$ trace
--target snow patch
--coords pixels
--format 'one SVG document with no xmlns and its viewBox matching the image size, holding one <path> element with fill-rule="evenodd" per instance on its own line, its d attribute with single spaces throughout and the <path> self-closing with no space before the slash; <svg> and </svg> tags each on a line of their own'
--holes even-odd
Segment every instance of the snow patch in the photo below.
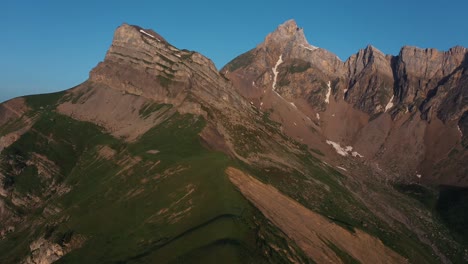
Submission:
<svg viewBox="0 0 468 264">
<path fill-rule="evenodd" d="M 316 113 L 316 116 L 317 120 L 320 120 L 320 116 L 319 113 Z"/>
<path fill-rule="evenodd" d="M 342 167 L 338 166 L 337 167 L 337 168 L 343 170 L 343 171 L 347 171 L 348 170 Z"/>
<path fill-rule="evenodd" d="M 263 102 L 262 103 L 261 101 L 260 106 L 263 106 Z"/>
<path fill-rule="evenodd" d="M 416 177 L 421 178 L 423 176 L 420 174 L 416 174 Z"/>
<path fill-rule="evenodd" d="M 352 156 L 355 157 L 363 158 L 364 156 L 355 151 L 353 153 L 352 151 Z"/>
<path fill-rule="evenodd" d="M 289 103 L 286 99 L 282 97 L 279 93 L 273 90 L 274 93 L 281 99 L 287 103 Z"/>
<path fill-rule="evenodd" d="M 174 55 L 178 57 L 181 58 L 181 55 L 177 54 Z"/>
<path fill-rule="evenodd" d="M 391 108 L 394 106 L 393 102 L 392 102 L 394 98 L 394 96 L 393 94 L 390 100 L 387 104 L 385 108 L 385 111 L 383 112 L 386 112 Z"/>
<path fill-rule="evenodd" d="M 141 29 L 140 28 L 139 32 L 144 34 L 152 38 L 158 40 L 156 41 L 160 42 L 160 40 L 154 36 L 148 33 Z"/>
<path fill-rule="evenodd" d="M 305 49 L 312 51 L 316 50 L 317 49 L 319 48 L 311 45 L 306 46 L 302 44 L 300 46 L 304 48 Z"/>
<path fill-rule="evenodd" d="M 275 67 L 273 68 L 272 69 L 274 76 L 272 88 L 274 91 L 276 87 L 276 84 L 278 73 L 277 69 L 279 65 L 283 62 L 282 57 L 282 55 L 280 55 L 278 61 L 276 63 Z"/>
<path fill-rule="evenodd" d="M 326 140 L 326 143 L 332 146 L 338 154 L 344 156 L 348 156 L 348 154 L 345 150 L 345 149 L 341 147 L 338 143 L 328 140 Z"/>
<path fill-rule="evenodd" d="M 329 103 L 329 99 L 331 94 L 331 83 L 329 80 L 327 86 L 328 86 L 328 90 L 326 95 L 325 102 L 326 103 L 328 104 Z"/>
<path fill-rule="evenodd" d="M 458 124 L 457 127 L 457 128 L 461 136 L 462 137 L 463 137 L 463 133 Z"/>
<path fill-rule="evenodd" d="M 339 155 L 343 156 L 347 156 L 351 154 L 354 157 L 358 157 L 363 158 L 364 156 L 355 151 L 353 153 L 353 147 L 351 146 L 347 146 L 343 147 L 339 144 L 335 142 L 328 140 L 326 140 L 326 143 L 332 146 Z"/>
</svg>

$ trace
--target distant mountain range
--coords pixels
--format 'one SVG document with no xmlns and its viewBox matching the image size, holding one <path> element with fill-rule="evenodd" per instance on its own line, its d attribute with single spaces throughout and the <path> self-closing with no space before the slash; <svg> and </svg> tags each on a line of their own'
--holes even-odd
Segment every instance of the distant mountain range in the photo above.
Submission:
<svg viewBox="0 0 468 264">
<path fill-rule="evenodd" d="M 0 261 L 6 263 L 271 263 L 461 263 L 468 261 L 468 233 L 466 227 L 468 219 L 468 48 L 454 47 L 447 52 L 403 46 L 398 56 L 386 55 L 371 45 L 343 62 L 330 51 L 308 44 L 302 29 L 290 19 L 268 35 L 263 43 L 234 59 L 218 71 L 211 60 L 196 52 L 176 48 L 153 30 L 125 24 L 118 28 L 105 58 L 90 73 L 89 79 L 76 87 L 58 93 L 21 97 L 0 104 Z"/>
</svg>

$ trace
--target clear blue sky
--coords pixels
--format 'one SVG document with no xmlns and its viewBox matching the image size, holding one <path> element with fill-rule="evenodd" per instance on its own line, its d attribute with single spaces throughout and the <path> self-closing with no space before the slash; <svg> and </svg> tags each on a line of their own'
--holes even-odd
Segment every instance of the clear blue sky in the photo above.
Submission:
<svg viewBox="0 0 468 264">
<path fill-rule="evenodd" d="M 0 102 L 16 96 L 62 90 L 72 87 L 86 80 L 91 69 L 103 59 L 112 39 L 114 29 L 124 22 L 154 29 L 175 46 L 198 51 L 212 59 L 219 68 L 236 56 L 260 44 L 266 35 L 286 20 L 293 18 L 304 30 L 307 38 L 312 45 L 323 47 L 335 53 L 344 60 L 370 43 L 387 54 L 397 54 L 402 45 L 412 45 L 425 48 L 432 47 L 444 50 L 456 45 L 468 46 L 468 22 L 467 18 L 468 0 L 443 1 L 439 0 L 396 0 L 260 1 L 246 0 L 228 1 L 119 1 L 92 1 L 86 0 L 74 1 L 2 0 L 0 6 Z"/>
</svg>

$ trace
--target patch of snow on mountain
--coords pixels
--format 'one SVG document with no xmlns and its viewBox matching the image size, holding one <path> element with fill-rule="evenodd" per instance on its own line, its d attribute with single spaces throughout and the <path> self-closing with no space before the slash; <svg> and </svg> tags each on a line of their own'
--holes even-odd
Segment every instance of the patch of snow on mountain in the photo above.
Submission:
<svg viewBox="0 0 468 264">
<path fill-rule="evenodd" d="M 305 49 L 312 51 L 316 50 L 317 49 L 319 48 L 311 45 L 306 46 L 306 45 L 301 44 L 300 46 L 304 48 Z"/>
<path fill-rule="evenodd" d="M 393 94 L 390 100 L 387 104 L 385 108 L 385 112 L 386 112 L 391 108 L 393 107 L 393 102 L 392 102 L 394 98 L 394 96 Z"/>
<path fill-rule="evenodd" d="M 283 62 L 282 57 L 282 55 L 280 55 L 278 61 L 276 63 L 275 67 L 273 68 L 272 69 L 274 76 L 272 88 L 274 91 L 276 87 L 276 84 L 278 73 L 277 69 L 279 65 Z"/>
<path fill-rule="evenodd" d="M 326 140 L 326 143 L 332 146 L 339 155 L 344 156 L 352 155 L 354 157 L 358 157 L 363 158 L 364 156 L 355 151 L 353 153 L 353 147 L 351 146 L 342 147 L 341 145 L 335 142 L 328 140 Z"/>
<path fill-rule="evenodd" d="M 344 156 L 348 156 L 348 152 L 337 143 L 329 140 L 326 140 L 326 143 L 332 146 L 338 154 Z"/>
<path fill-rule="evenodd" d="M 152 38 L 155 38 L 156 40 L 155 36 L 152 35 L 148 33 L 141 29 L 139 31 L 144 34 Z"/>
<path fill-rule="evenodd" d="M 326 96 L 325 101 L 328 105 L 329 102 L 329 100 L 331 93 L 331 83 L 329 80 L 327 85 L 328 87 L 328 88 Z"/>
<path fill-rule="evenodd" d="M 353 152 L 352 153 L 353 158 L 354 157 L 358 157 L 363 158 L 364 156 L 355 151 Z"/>
</svg>

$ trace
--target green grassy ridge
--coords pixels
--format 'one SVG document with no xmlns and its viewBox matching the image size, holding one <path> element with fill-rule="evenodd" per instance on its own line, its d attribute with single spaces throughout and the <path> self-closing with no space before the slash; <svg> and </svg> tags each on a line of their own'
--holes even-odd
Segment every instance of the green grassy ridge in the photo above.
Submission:
<svg viewBox="0 0 468 264">
<path fill-rule="evenodd" d="M 210 152 L 201 147 L 196 136 L 203 127 L 203 121 L 189 116 L 175 116 L 149 132 L 136 143 L 128 147 L 129 152 L 143 154 L 149 149 L 157 149 L 161 151 L 151 159 L 147 156 L 146 161 L 159 160 L 161 166 L 149 171 L 144 168 L 138 169 L 131 175 L 131 179 L 116 179 L 112 170 L 109 174 L 110 179 L 101 179 L 100 182 L 106 182 L 106 186 L 135 186 L 144 177 L 159 173 L 171 168 L 180 166 L 190 168 L 180 173 L 166 178 L 152 186 L 148 182 L 150 191 L 157 186 L 157 190 L 145 192 L 132 200 L 120 201 L 118 197 L 126 191 L 113 190 L 99 197 L 82 199 L 88 204 L 78 207 L 87 209 L 92 215 L 91 219 L 102 218 L 112 212 L 125 211 L 124 215 L 110 215 L 110 219 L 119 219 L 119 226 L 112 227 L 105 221 L 97 225 L 86 226 L 86 221 L 94 224 L 95 220 L 87 220 L 87 216 L 81 217 L 79 223 L 67 223 L 78 228 L 88 228 L 97 232 L 114 233 L 118 230 L 124 230 L 142 222 L 143 218 L 162 209 L 182 196 L 185 189 L 180 187 L 191 183 L 201 190 L 194 192 L 193 206 L 210 204 L 197 209 L 197 214 L 172 224 L 163 223 L 154 226 L 146 225 L 127 232 L 122 232 L 121 237 L 114 240 L 105 257 L 99 257 L 99 252 L 94 252 L 96 247 L 91 239 L 89 246 L 77 250 L 62 258 L 63 263 L 71 263 L 83 261 L 83 257 L 91 257 L 88 261 L 98 260 L 102 262 L 111 261 L 129 263 L 160 261 L 174 261 L 179 257 L 201 250 L 220 241 L 238 241 L 228 245 L 231 249 L 226 252 L 226 258 L 241 257 L 263 262 L 263 257 L 255 249 L 253 228 L 248 224 L 253 208 L 234 188 L 224 174 L 224 169 L 232 162 L 222 154 Z M 109 202 L 99 203 L 106 200 L 122 202 L 123 210 L 109 208 L 97 215 L 93 213 Z M 130 207 L 134 213 L 132 219 L 126 219 Z M 174 153 L 177 148 L 183 146 L 186 150 L 181 153 Z M 137 239 L 145 241 L 146 245 L 139 248 Z M 168 137 L 174 138 L 175 134 L 180 141 L 168 141 Z M 182 131 L 194 129 L 197 133 L 184 133 Z M 93 233 L 88 230 L 78 230 L 79 233 Z M 118 184 L 111 181 L 131 181 Z M 80 189 L 74 188 L 73 192 L 81 193 Z M 106 166 L 101 166 L 103 171 L 107 171 Z M 103 193 L 97 189 L 94 194 Z M 89 157 L 91 162 L 96 157 Z M 219 255 L 218 260 L 224 256 Z M 237 259 L 231 259 L 235 263 Z M 183 210 L 183 207 L 176 210 Z"/>
<path fill-rule="evenodd" d="M 41 193 L 52 181 L 61 181 L 72 170 L 82 153 L 88 148 L 96 144 L 113 144 L 117 142 L 114 138 L 107 134 L 101 132 L 100 128 L 93 124 L 86 122 L 77 121 L 67 116 L 62 115 L 55 112 L 46 110 L 41 113 L 30 130 L 24 134 L 14 143 L 2 152 L 2 155 L 8 157 L 9 160 L 29 160 L 33 153 L 43 155 L 57 165 L 60 171 L 60 175 L 54 175 L 55 179 L 49 179 L 49 183 L 38 178 L 37 169 L 33 166 L 26 167 L 21 174 L 16 177 L 14 186 L 20 191 L 28 191 L 37 193 Z M 9 175 L 17 168 L 11 167 L 8 162 L 3 162 L 0 166 L 5 174 Z"/>
<path fill-rule="evenodd" d="M 161 263 L 186 259 L 214 261 L 221 259 L 234 263 L 262 263 L 267 262 L 260 248 L 265 249 L 269 245 L 258 246 L 257 234 L 260 225 L 252 220 L 254 215 L 262 221 L 264 226 L 266 219 L 234 188 L 223 171 L 236 162 L 223 154 L 209 151 L 200 145 L 198 134 L 206 124 L 203 119 L 188 115 L 175 115 L 149 131 L 136 142 L 128 144 L 111 137 L 93 124 L 74 120 L 48 109 L 42 109 L 33 130 L 27 133 L 8 149 L 12 153 L 19 151 L 27 159 L 31 153 L 40 153 L 60 166 L 60 178 L 73 189 L 63 196 L 53 198 L 48 202 L 64 210 L 56 215 L 43 220 L 41 213 L 30 216 L 28 221 L 39 221 L 37 226 L 24 229 L 21 237 L 15 233 L 7 239 L 0 242 L 0 263 L 14 263 L 25 256 L 30 242 L 44 235 L 57 242 L 69 240 L 78 235 L 86 238 L 86 243 L 61 259 L 57 263 L 136 263 L 157 261 Z M 168 208 L 168 214 L 176 214 L 192 206 L 186 215 L 172 223 L 168 217 L 153 217 L 159 212 L 186 195 L 188 185 L 194 185 L 195 191 L 179 204 Z M 120 163 L 129 157 L 141 157 L 141 161 L 129 173 L 117 174 L 127 165 Z M 99 156 L 99 150 L 105 144 L 117 152 L 111 161 Z M 186 169 L 172 175 L 164 176 L 167 172 L 180 168 Z M 46 134 L 52 141 L 46 140 L 37 131 Z M 149 154 L 147 150 L 159 150 L 158 154 Z M 273 242 L 278 235 L 268 234 Z M 17 239 L 13 248 L 11 239 Z M 141 189 L 140 194 L 134 189 Z M 128 194 L 137 193 L 134 197 Z"/>
</svg>

